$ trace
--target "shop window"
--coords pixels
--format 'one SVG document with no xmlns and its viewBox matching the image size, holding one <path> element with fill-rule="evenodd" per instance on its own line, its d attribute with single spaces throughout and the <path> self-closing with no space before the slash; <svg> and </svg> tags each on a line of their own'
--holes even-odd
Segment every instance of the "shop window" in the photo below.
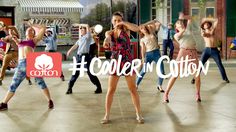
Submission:
<svg viewBox="0 0 236 132">
<path fill-rule="evenodd" d="M 0 16 L 5 16 L 5 12 L 1 10 L 0 11 Z"/>
<path fill-rule="evenodd" d="M 12 17 L 12 13 L 14 13 L 12 11 L 8 11 L 0 8 L 0 17 Z"/>
<path fill-rule="evenodd" d="M 193 18 L 199 18 L 200 14 L 200 9 L 198 8 L 192 8 L 191 10 L 191 14 Z"/>
<path fill-rule="evenodd" d="M 168 23 L 172 22 L 172 11 L 171 4 L 172 6 L 172 1 L 173 1 L 175 0 L 170 1 L 172 0 L 152 0 L 151 17 L 152 19 L 156 19 L 160 21 L 163 25 L 167 25 Z M 159 37 L 158 41 L 161 42 L 162 42 L 162 39 L 161 34 L 163 34 L 163 30 L 161 29 L 158 34 L 158 39 Z M 180 5 L 179 3 L 178 5 L 174 5 L 176 6 Z M 162 45 L 161 48 L 162 50 Z M 159 2 L 161 3 L 158 3 Z"/>
<path fill-rule="evenodd" d="M 156 18 L 156 9 L 152 9 L 152 20 Z"/>
<path fill-rule="evenodd" d="M 226 29 L 227 33 L 227 37 L 235 37 L 236 35 L 236 14 L 235 9 L 236 1 L 234 0 L 228 0 L 226 1 L 227 5 L 226 12 L 227 12 L 226 19 L 227 17 Z"/>
<path fill-rule="evenodd" d="M 152 7 L 156 7 L 156 0 L 152 0 Z"/>
<path fill-rule="evenodd" d="M 198 2 L 200 0 L 191 0 L 191 2 Z"/>
<path fill-rule="evenodd" d="M 14 7 L 6 7 L 0 6 L 0 21 L 2 21 L 7 25 L 14 25 Z"/>
<path fill-rule="evenodd" d="M 155 19 L 156 17 L 156 9 L 157 11 L 156 6 L 156 0 L 152 0 L 152 5 L 151 9 L 152 7 L 151 14 L 151 19 Z"/>
<path fill-rule="evenodd" d="M 214 17 L 215 15 L 215 8 L 213 7 L 207 7 L 206 10 L 206 17 Z"/>
<path fill-rule="evenodd" d="M 161 5 L 157 5 L 156 3 L 156 0 L 152 0 L 152 8 L 151 17 L 152 19 L 156 19 L 156 18 L 160 20 L 161 22 L 165 22 L 166 23 L 171 22 L 171 0 L 161 0 L 163 1 L 159 4 Z"/>
</svg>

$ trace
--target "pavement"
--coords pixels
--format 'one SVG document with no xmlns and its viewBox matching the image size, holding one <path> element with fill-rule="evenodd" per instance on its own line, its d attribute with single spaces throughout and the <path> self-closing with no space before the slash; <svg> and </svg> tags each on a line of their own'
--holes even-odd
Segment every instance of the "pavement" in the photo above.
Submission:
<svg viewBox="0 0 236 132">
<path fill-rule="evenodd" d="M 147 73 L 140 85 L 138 91 L 140 95 L 142 112 L 145 119 L 145 124 L 138 124 L 135 120 L 135 112 L 124 76 L 120 78 L 117 90 L 114 96 L 111 112 L 111 124 L 104 125 L 100 124 L 100 120 L 104 116 L 105 97 L 107 90 L 107 85 L 108 75 L 99 76 L 103 90 L 103 94 L 94 94 L 95 87 L 89 80 L 88 76 L 78 78 L 73 89 L 73 95 L 66 95 L 67 85 L 72 72 L 67 69 L 71 67 L 68 61 L 63 63 L 63 70 L 66 81 L 62 82 L 59 78 L 45 78 L 56 107 L 52 110 L 48 110 L 47 106 L 47 102 L 41 91 L 33 81 L 33 85 L 29 86 L 24 80 L 17 90 L 16 95 L 8 104 L 9 110 L 0 112 L 0 131 L 3 132 L 145 132 L 220 132 L 236 132 L 236 102 L 235 98 L 236 88 L 236 59 L 231 59 L 223 62 L 230 81 L 229 85 L 221 79 L 221 77 L 217 67 L 211 59 L 209 71 L 207 75 L 202 75 L 201 78 L 202 85 L 201 86 L 202 102 L 198 104 L 195 100 L 195 87 L 190 82 L 192 77 L 178 79 L 174 85 L 173 89 L 170 94 L 170 104 L 163 104 L 162 99 L 163 94 L 157 91 L 156 86 L 156 82 L 157 76 L 155 72 Z M 14 70 L 8 71 L 1 87 L 0 85 L 0 99 L 3 99 L 11 82 Z M 165 89 L 169 79 L 164 79 L 163 89 Z M 165 67 L 168 73 L 168 67 L 166 64 Z"/>
</svg>

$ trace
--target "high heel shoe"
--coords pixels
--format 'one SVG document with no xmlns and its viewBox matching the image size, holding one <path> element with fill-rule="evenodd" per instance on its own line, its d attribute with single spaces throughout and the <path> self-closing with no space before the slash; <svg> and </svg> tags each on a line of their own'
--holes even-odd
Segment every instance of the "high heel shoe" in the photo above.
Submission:
<svg viewBox="0 0 236 132">
<path fill-rule="evenodd" d="M 163 93 L 165 92 L 162 88 L 161 86 L 157 86 L 158 91 L 159 91 Z"/>
<path fill-rule="evenodd" d="M 136 119 L 139 124 L 143 124 L 144 123 L 144 119 L 141 115 L 141 114 L 136 113 Z"/>
<path fill-rule="evenodd" d="M 144 118 L 142 117 L 137 117 L 136 119 L 139 124 L 144 124 Z"/>
<path fill-rule="evenodd" d="M 200 94 L 196 94 L 196 100 L 197 102 L 201 102 L 201 99 Z"/>
<path fill-rule="evenodd" d="M 191 81 L 191 84 L 195 84 L 195 80 L 194 77 Z"/>
<path fill-rule="evenodd" d="M 110 120 L 108 118 L 104 118 L 99 122 L 102 124 L 106 124 L 110 123 Z"/>
<path fill-rule="evenodd" d="M 199 98 L 195 100 L 198 102 L 201 102 L 201 99 Z"/>
<path fill-rule="evenodd" d="M 163 100 L 164 103 L 169 103 L 168 95 L 164 95 L 164 100 L 163 98 L 164 102 Z"/>
</svg>

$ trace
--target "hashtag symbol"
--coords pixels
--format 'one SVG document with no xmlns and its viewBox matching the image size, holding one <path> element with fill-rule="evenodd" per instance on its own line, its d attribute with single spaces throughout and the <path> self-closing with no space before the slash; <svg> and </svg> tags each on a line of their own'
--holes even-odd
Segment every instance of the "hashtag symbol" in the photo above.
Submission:
<svg viewBox="0 0 236 132">
<path fill-rule="evenodd" d="M 80 63 L 77 63 L 76 57 L 73 56 L 73 63 L 69 65 L 73 65 L 73 67 L 68 70 L 71 71 L 72 71 L 72 75 L 75 75 L 76 71 L 80 71 L 80 73 L 79 77 L 80 77 L 84 76 L 84 72 L 87 71 L 88 71 L 88 69 L 84 67 L 87 63 L 86 61 L 85 63 L 85 56 L 82 56 L 82 59 Z M 80 65 L 78 69 L 77 66 L 77 65 Z"/>
</svg>

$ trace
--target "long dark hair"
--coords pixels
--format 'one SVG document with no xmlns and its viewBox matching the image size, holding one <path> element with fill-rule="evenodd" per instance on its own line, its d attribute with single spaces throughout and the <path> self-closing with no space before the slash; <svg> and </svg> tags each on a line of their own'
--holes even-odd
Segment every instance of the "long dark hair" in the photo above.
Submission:
<svg viewBox="0 0 236 132">
<path fill-rule="evenodd" d="M 204 21 L 201 25 L 201 27 L 204 31 L 205 30 L 204 27 L 205 24 L 208 24 L 209 25 L 208 29 L 212 27 L 212 22 L 208 21 Z"/>
<path fill-rule="evenodd" d="M 178 22 L 181 23 L 186 29 L 188 20 L 184 19 L 178 19 L 175 23 L 174 28 L 175 26 L 176 32 L 180 32 L 176 29 L 176 25 Z"/>
<path fill-rule="evenodd" d="M 123 13 L 119 11 L 117 11 L 113 13 L 112 16 L 120 16 L 122 19 L 123 21 Z"/>
<path fill-rule="evenodd" d="M 150 34 L 149 27 L 148 29 L 147 25 L 140 25 L 140 27 L 142 27 L 146 30 L 148 34 Z M 145 36 L 141 31 L 139 32 L 140 38 L 143 38 Z"/>
<path fill-rule="evenodd" d="M 123 15 L 123 13 L 119 11 L 117 11 L 113 13 L 112 16 L 113 17 L 114 16 L 118 16 L 122 18 L 122 22 L 124 18 Z M 118 28 L 122 30 L 126 32 L 128 31 L 128 30 L 126 26 L 122 26 Z"/>
</svg>

